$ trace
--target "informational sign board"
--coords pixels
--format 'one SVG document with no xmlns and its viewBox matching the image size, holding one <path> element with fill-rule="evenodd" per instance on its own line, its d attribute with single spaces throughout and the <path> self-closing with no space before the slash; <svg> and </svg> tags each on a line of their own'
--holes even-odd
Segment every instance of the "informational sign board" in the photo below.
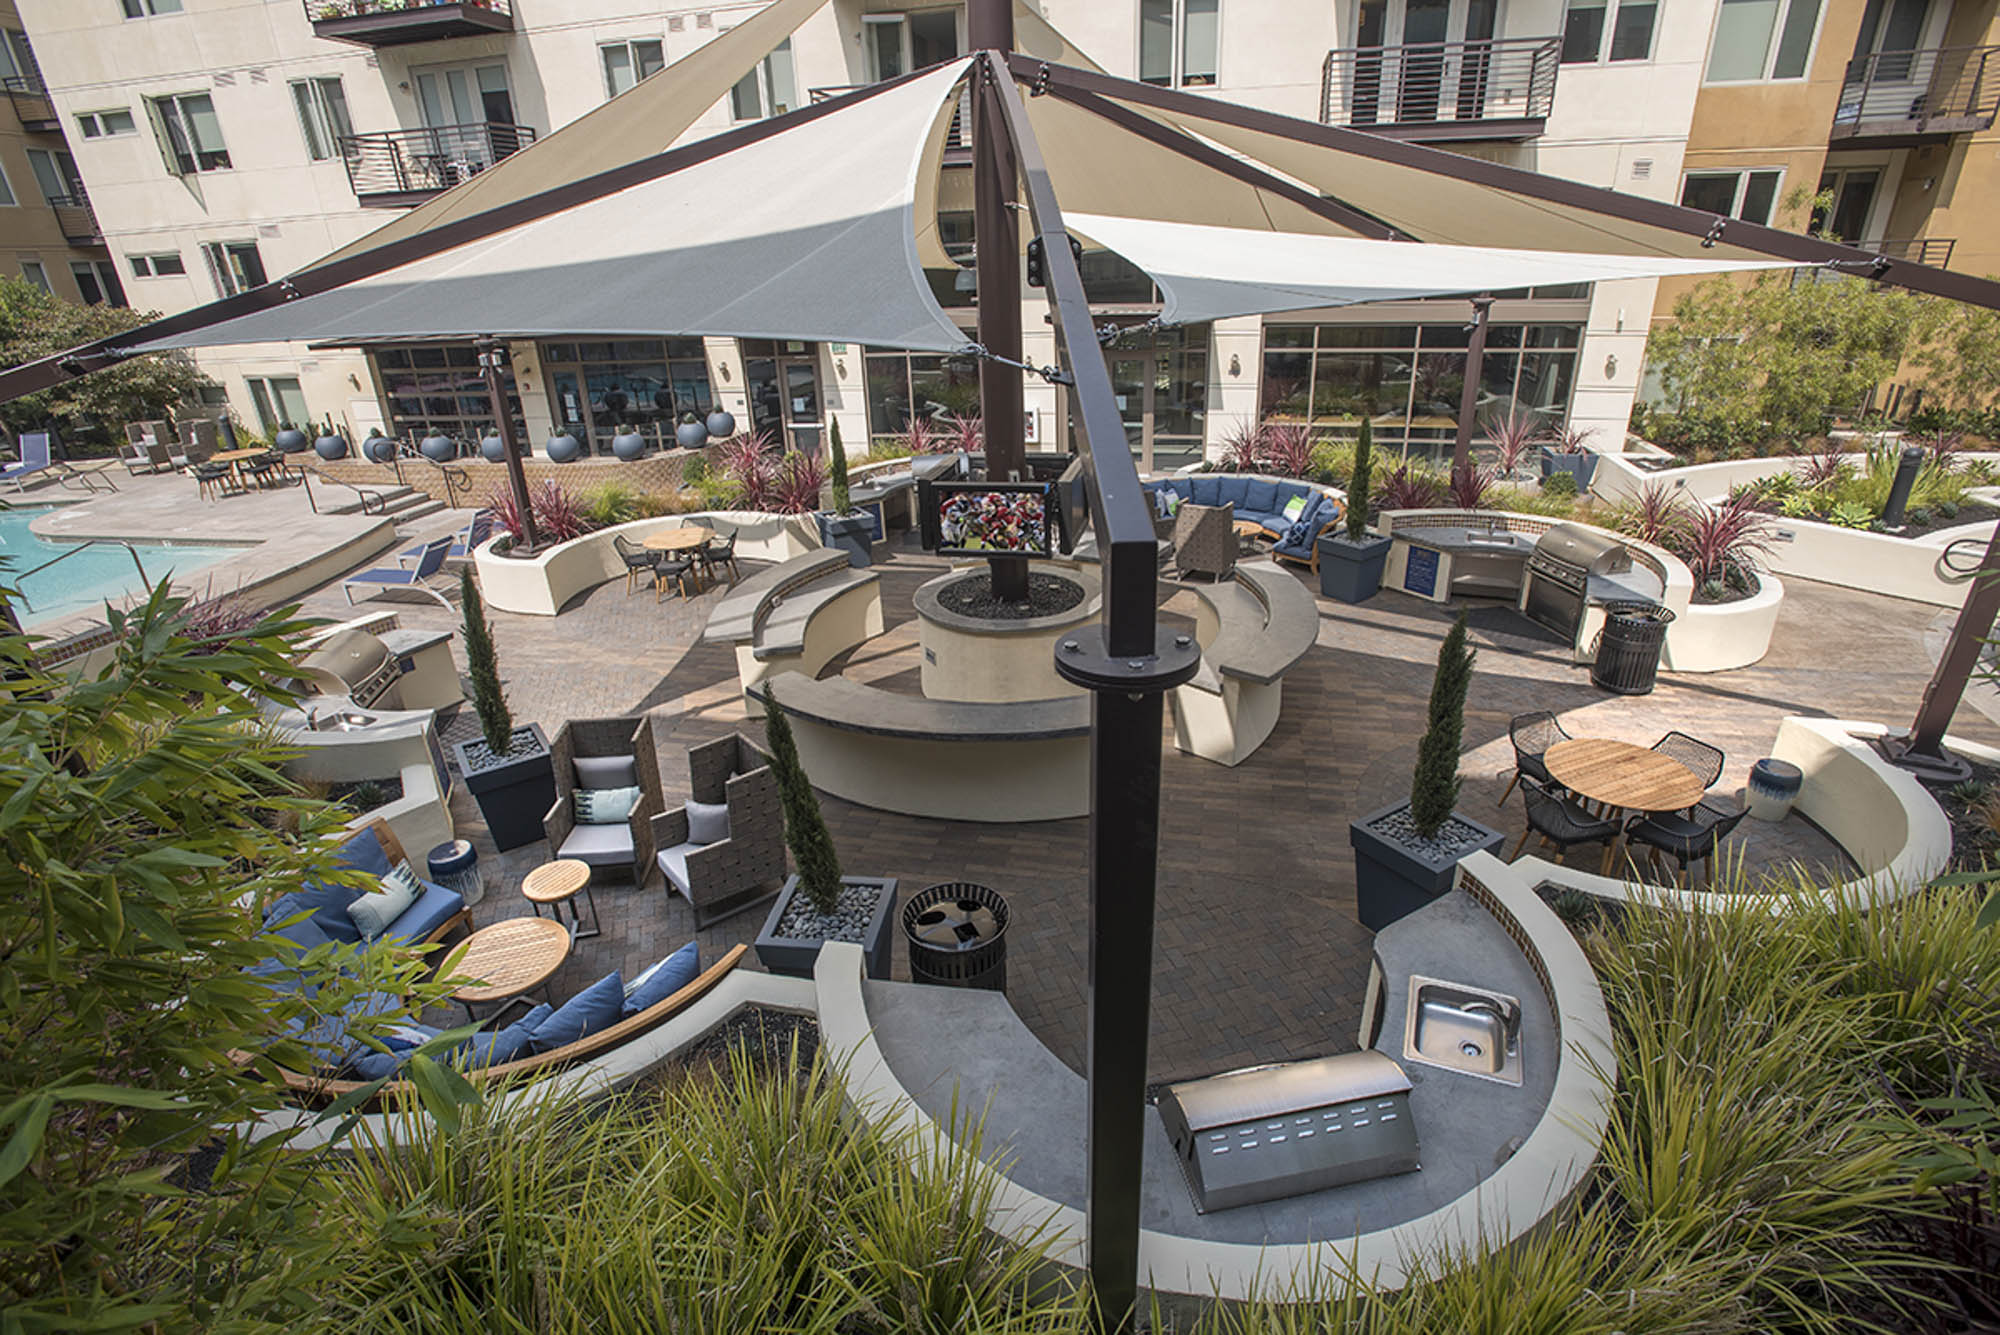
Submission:
<svg viewBox="0 0 2000 1335">
<path fill-rule="evenodd" d="M 1437 586 L 1440 556 L 1437 551 L 1414 545 L 1407 547 L 1407 556 L 1403 583 L 1405 591 L 1428 598 L 1434 596 Z"/>
</svg>

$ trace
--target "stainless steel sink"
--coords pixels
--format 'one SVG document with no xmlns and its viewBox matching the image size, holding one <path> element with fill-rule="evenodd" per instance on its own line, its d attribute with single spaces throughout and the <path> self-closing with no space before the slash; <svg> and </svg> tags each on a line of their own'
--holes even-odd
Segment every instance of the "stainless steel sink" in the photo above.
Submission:
<svg viewBox="0 0 2000 1335">
<path fill-rule="evenodd" d="M 1520 1047 L 1521 1005 L 1517 998 L 1497 992 L 1413 974 L 1409 980 L 1409 999 L 1404 1058 L 1482 1078 L 1517 1086 L 1523 1081 Z"/>
<path fill-rule="evenodd" d="M 376 716 L 350 711 L 339 711 L 332 714 L 311 716 L 311 730 L 320 731 L 338 730 L 343 731 L 355 731 L 374 725 L 377 721 Z"/>
</svg>

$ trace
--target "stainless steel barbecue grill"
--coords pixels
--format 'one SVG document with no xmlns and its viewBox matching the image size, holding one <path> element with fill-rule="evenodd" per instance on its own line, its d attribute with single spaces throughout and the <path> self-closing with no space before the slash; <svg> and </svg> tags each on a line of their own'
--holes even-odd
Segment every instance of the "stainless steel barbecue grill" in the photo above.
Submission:
<svg viewBox="0 0 2000 1335">
<path fill-rule="evenodd" d="M 304 678 L 322 694 L 349 696 L 356 706 L 394 708 L 398 701 L 391 697 L 401 673 L 399 662 L 380 638 L 365 631 L 349 630 L 333 635 L 306 657 L 301 667 Z"/>
<path fill-rule="evenodd" d="M 1634 564 L 1630 550 L 1613 538 L 1576 525 L 1556 525 L 1542 535 L 1528 559 L 1520 609 L 1529 618 L 1563 636 L 1574 639 L 1582 623 L 1588 600 L 1588 578 L 1629 572 Z"/>
<path fill-rule="evenodd" d="M 1158 1109 L 1200 1213 L 1311 1192 L 1419 1168 L 1419 1141 L 1409 1113 L 1410 1080 L 1393 1059 L 1371 1050 L 1312 1060 L 1255 1067 L 1172 1086 L 1159 1099 Z"/>
</svg>

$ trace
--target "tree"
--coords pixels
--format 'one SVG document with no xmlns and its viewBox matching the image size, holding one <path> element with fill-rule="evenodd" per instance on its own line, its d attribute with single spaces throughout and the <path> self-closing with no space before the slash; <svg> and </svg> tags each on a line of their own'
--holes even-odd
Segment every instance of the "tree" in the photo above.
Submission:
<svg viewBox="0 0 2000 1335">
<path fill-rule="evenodd" d="M 800 888 L 821 915 L 829 915 L 837 909 L 842 882 L 838 858 L 813 789 L 802 767 L 787 716 L 777 699 L 774 686 L 766 682 L 766 738 L 780 792 L 786 838 L 798 875 Z"/>
<path fill-rule="evenodd" d="M 841 437 L 838 419 L 834 418 L 831 425 L 829 469 L 832 507 L 835 516 L 844 516 L 852 512 L 848 463 Z"/>
<path fill-rule="evenodd" d="M 496 760 L 505 758 L 510 751 L 513 727 L 497 668 L 497 657 L 478 588 L 470 565 L 461 568 L 461 589 L 464 620 L 463 635 L 474 706 L 485 742 Z"/>
<path fill-rule="evenodd" d="M 1366 534 L 1370 516 L 1370 491 L 1372 483 L 1372 426 L 1369 418 L 1364 415 L 1361 420 L 1347 494 L 1346 529 L 1348 539 L 1352 542 L 1360 543 Z"/>
<path fill-rule="evenodd" d="M 1477 653 L 1467 647 L 1467 617 L 1461 612 L 1442 643 L 1429 702 L 1427 729 L 1419 744 L 1411 791 L 1410 816 L 1421 838 L 1432 838 L 1451 816 L 1460 791 L 1459 764 L 1464 708 Z"/>
<path fill-rule="evenodd" d="M 167 417 L 174 405 L 191 398 L 207 380 L 189 356 L 181 353 L 162 353 L 131 359 L 0 406 L 0 421 L 12 432 L 40 429 L 50 419 L 69 433 L 92 432 L 104 440 L 127 421 Z M 83 306 L 61 300 L 20 278 L 0 278 L 0 370 L 52 356 L 75 346 L 128 331 L 159 317 L 105 304 Z"/>
</svg>

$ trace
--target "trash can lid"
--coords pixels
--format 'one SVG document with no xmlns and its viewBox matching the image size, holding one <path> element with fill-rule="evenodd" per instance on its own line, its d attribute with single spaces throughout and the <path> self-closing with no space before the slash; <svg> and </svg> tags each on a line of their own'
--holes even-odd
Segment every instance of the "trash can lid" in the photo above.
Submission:
<svg viewBox="0 0 2000 1335">
<path fill-rule="evenodd" d="M 471 842 L 461 839 L 454 839 L 433 847 L 427 856 L 428 868 L 434 877 L 468 869 L 479 861 L 477 851 Z"/>
<path fill-rule="evenodd" d="M 1787 780 L 1803 780 L 1803 769 L 1794 763 L 1770 757 L 1757 760 L 1752 767 L 1754 773 L 1774 779 Z"/>
<path fill-rule="evenodd" d="M 1676 615 L 1669 609 L 1659 604 L 1635 601 L 1611 601 L 1603 604 L 1607 618 L 1635 621 L 1649 621 L 1661 624 L 1671 623 Z"/>
</svg>

